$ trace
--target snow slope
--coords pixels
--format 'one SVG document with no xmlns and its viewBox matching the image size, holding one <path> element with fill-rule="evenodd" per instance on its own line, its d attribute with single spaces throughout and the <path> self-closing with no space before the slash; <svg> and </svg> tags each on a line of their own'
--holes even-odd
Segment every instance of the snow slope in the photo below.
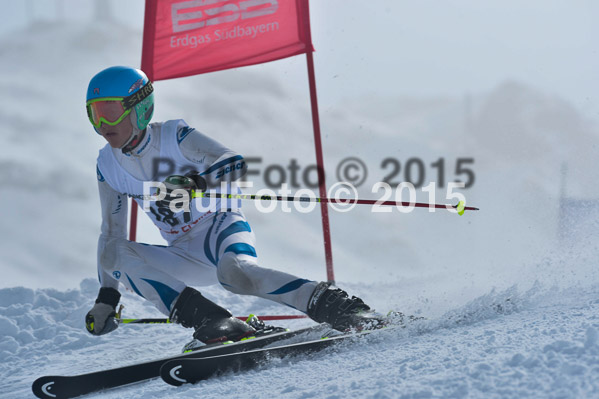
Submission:
<svg viewBox="0 0 599 399">
<path fill-rule="evenodd" d="M 469 202 L 482 210 L 462 217 L 442 212 L 374 214 L 369 208 L 357 208 L 348 213 L 331 212 L 334 259 L 338 284 L 380 310 L 395 309 L 429 318 L 403 331 L 384 332 L 368 339 L 368 344 L 330 351 L 308 359 L 283 360 L 278 367 L 175 389 L 156 381 L 95 396 L 104 398 L 203 397 L 362 397 L 393 398 L 462 397 L 598 397 L 599 259 L 597 223 L 570 223 L 559 203 L 565 197 L 587 199 L 591 205 L 599 198 L 597 125 L 561 99 L 518 82 L 504 82 L 488 93 L 478 93 L 462 98 L 348 98 L 344 103 L 320 109 L 329 185 L 336 181 L 334 174 L 337 163 L 349 155 L 364 159 L 370 174 L 359 195 L 379 199 L 369 188 L 390 171 L 379 166 L 386 157 L 423 159 L 427 165 L 443 156 L 447 161 L 445 181 L 453 180 L 456 158 L 473 158 L 476 184 L 464 192 Z M 95 247 L 100 224 L 94 162 L 102 141 L 89 126 L 82 105 L 89 77 L 111 64 L 138 65 L 142 33 L 117 25 L 42 23 L 0 40 L 0 138 L 0 208 L 2 212 L 0 304 L 0 398 L 31 398 L 30 384 L 37 377 L 49 373 L 72 374 L 177 353 L 191 332 L 177 326 L 124 326 L 106 337 L 92 337 L 83 330 L 83 319 L 96 297 Z M 248 156 L 262 156 L 261 173 L 267 165 L 297 159 L 302 168 L 314 162 L 307 93 L 299 93 L 286 86 L 286 79 L 306 79 L 289 75 L 296 61 L 288 60 L 268 65 L 157 83 L 156 120 L 180 118 Z M 319 213 L 276 212 L 266 215 L 247 205 L 246 213 L 258 238 L 258 251 L 262 264 L 321 281 L 324 277 Z M 289 313 L 287 309 L 260 299 L 234 297 L 219 287 L 205 287 L 202 292 L 237 313 Z M 158 312 L 130 293 L 123 294 L 127 317 L 158 317 Z M 514 305 L 507 314 L 488 313 L 489 303 L 509 298 Z M 157 234 L 142 217 L 139 239 L 158 243 Z M 588 217 L 589 207 L 567 205 L 578 219 Z M 573 235 L 561 236 L 564 222 Z M 437 190 L 437 201 L 443 202 L 445 190 Z M 467 317 L 467 323 L 451 323 L 457 317 Z M 256 188 L 264 187 L 263 179 L 257 179 Z M 427 180 L 435 177 L 427 166 Z M 291 327 L 310 322 L 287 323 Z M 420 191 L 418 200 L 428 200 Z"/>
<path fill-rule="evenodd" d="M 331 349 L 316 355 L 274 361 L 271 365 L 239 375 L 226 375 L 189 386 L 174 388 L 163 383 L 160 379 L 88 396 L 106 398 L 210 398 L 233 397 L 256 398 L 465 398 L 469 397 L 500 398 L 542 397 L 549 398 L 592 398 L 599 394 L 599 288 L 595 286 L 582 290 L 546 291 L 537 286 L 523 293 L 515 287 L 502 291 L 493 291 L 439 317 L 417 323 L 403 330 L 381 331 L 358 342 Z M 0 332 L 4 337 L 0 350 L 2 360 L 0 398 L 31 398 L 30 383 L 40 375 L 73 374 L 153 359 L 178 352 L 190 333 L 175 325 L 123 326 L 109 336 L 93 338 L 81 328 L 81 321 L 94 298 L 90 293 L 98 284 L 92 280 L 83 280 L 80 289 L 61 291 L 47 289 L 7 288 L 0 290 Z M 123 300 L 130 310 L 152 313 L 137 297 L 127 293 Z M 222 303 L 240 311 L 239 302 L 230 295 L 217 295 Z M 270 311 L 276 309 L 264 301 L 250 300 L 255 309 Z M 492 311 L 492 304 L 505 304 L 502 315 Z M 381 289 L 377 286 L 364 286 L 367 290 Z"/>
</svg>

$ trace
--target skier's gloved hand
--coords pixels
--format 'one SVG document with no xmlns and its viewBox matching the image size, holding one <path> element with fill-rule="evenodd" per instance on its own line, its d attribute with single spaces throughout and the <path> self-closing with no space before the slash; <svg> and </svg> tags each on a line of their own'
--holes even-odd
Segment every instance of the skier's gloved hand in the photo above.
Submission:
<svg viewBox="0 0 599 399">
<path fill-rule="evenodd" d="M 188 175 L 183 176 L 179 175 L 172 175 L 167 177 L 163 183 L 165 187 L 166 191 L 164 198 L 161 200 L 159 205 L 163 207 L 169 207 L 172 202 L 176 208 L 180 208 L 187 209 L 189 204 L 193 198 L 193 192 L 198 191 L 205 191 L 206 187 L 206 181 L 200 176 L 196 174 L 192 176 Z M 157 194 L 161 195 L 160 190 Z"/>
<path fill-rule="evenodd" d="M 207 182 L 198 172 L 194 171 L 193 171 L 186 174 L 185 177 L 187 177 L 194 181 L 194 182 L 196 186 L 195 190 L 197 191 L 204 192 L 207 190 Z"/>
<path fill-rule="evenodd" d="M 118 327 L 118 322 L 116 319 L 116 307 L 120 299 L 120 294 L 116 289 L 107 287 L 102 287 L 99 292 L 98 296 L 92 309 L 87 313 L 85 321 L 87 331 L 94 335 L 103 335 L 113 331 Z"/>
</svg>

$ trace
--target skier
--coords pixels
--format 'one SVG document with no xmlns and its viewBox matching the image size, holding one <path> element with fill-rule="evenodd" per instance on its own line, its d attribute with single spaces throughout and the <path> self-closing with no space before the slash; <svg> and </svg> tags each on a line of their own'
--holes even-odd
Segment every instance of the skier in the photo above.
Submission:
<svg viewBox="0 0 599 399">
<path fill-rule="evenodd" d="M 95 304 L 86 316 L 86 328 L 91 334 L 102 335 L 117 329 L 116 308 L 120 299 L 119 283 L 151 302 L 173 322 L 195 329 L 193 340 L 186 348 L 227 340 L 237 341 L 256 334 L 263 323 L 246 323 L 232 316 L 229 311 L 209 300 L 191 286 L 203 286 L 219 283 L 229 292 L 266 298 L 302 311 L 317 322 L 326 322 L 336 329 L 364 328 L 368 323 L 383 321 L 363 301 L 326 282 L 315 282 L 259 266 L 256 255 L 254 235 L 241 210 L 232 208 L 231 200 L 213 200 L 209 210 L 204 198 L 193 198 L 184 212 L 173 212 L 170 204 L 181 198 L 173 193 L 175 189 L 203 191 L 208 182 L 230 184 L 245 174 L 247 167 L 242 157 L 213 139 L 188 126 L 182 119 L 150 124 L 154 109 L 153 86 L 141 70 L 117 65 L 101 71 L 91 79 L 87 92 L 86 106 L 89 119 L 95 130 L 109 143 L 100 151 L 97 161 L 97 173 L 102 214 L 102 223 L 98 246 L 98 273 L 101 286 Z M 166 190 L 161 201 L 148 201 L 147 214 L 159 229 L 169 246 L 148 245 L 126 240 L 127 197 L 132 197 L 141 205 L 144 199 L 144 182 L 164 181 Z M 165 158 L 172 176 L 158 180 Z"/>
</svg>

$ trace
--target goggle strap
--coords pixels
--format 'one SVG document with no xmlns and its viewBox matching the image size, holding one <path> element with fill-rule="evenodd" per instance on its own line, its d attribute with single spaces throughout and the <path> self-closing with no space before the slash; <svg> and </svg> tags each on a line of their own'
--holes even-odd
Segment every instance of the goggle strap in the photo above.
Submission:
<svg viewBox="0 0 599 399">
<path fill-rule="evenodd" d="M 123 101 L 124 107 L 126 110 L 134 107 L 141 102 L 150 95 L 153 91 L 153 86 L 149 80 L 145 85 L 136 92 L 131 95 L 124 98 Z"/>
</svg>

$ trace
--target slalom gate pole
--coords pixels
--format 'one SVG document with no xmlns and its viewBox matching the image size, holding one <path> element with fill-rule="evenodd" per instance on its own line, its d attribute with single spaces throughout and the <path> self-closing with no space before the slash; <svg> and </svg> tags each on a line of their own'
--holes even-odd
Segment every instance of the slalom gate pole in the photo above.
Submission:
<svg viewBox="0 0 599 399">
<path fill-rule="evenodd" d="M 254 200 L 259 201 L 263 200 L 270 201 L 285 201 L 290 202 L 294 201 L 303 202 L 332 203 L 347 205 L 356 204 L 391 206 L 413 207 L 418 208 L 433 208 L 440 209 L 455 210 L 461 215 L 465 210 L 472 211 L 476 211 L 480 208 L 465 206 L 462 200 L 456 205 L 443 204 L 415 203 L 400 201 L 386 201 L 363 199 L 343 199 L 311 197 L 279 196 L 272 196 L 264 195 L 260 196 L 251 194 L 230 194 L 203 192 L 193 192 L 192 197 L 237 199 L 242 200 Z"/>
<path fill-rule="evenodd" d="M 118 318 L 119 324 L 172 324 L 169 318 L 152 318 L 130 319 L 126 319 Z M 309 317 L 305 315 L 267 315 L 265 316 L 257 316 L 260 320 L 264 321 L 283 320 L 301 319 Z M 244 321 L 248 319 L 248 317 L 237 316 L 236 318 Z"/>
<path fill-rule="evenodd" d="M 136 241 L 137 223 L 138 210 L 138 206 L 137 202 L 133 199 L 131 199 L 130 218 L 129 239 L 129 241 Z"/>
</svg>

